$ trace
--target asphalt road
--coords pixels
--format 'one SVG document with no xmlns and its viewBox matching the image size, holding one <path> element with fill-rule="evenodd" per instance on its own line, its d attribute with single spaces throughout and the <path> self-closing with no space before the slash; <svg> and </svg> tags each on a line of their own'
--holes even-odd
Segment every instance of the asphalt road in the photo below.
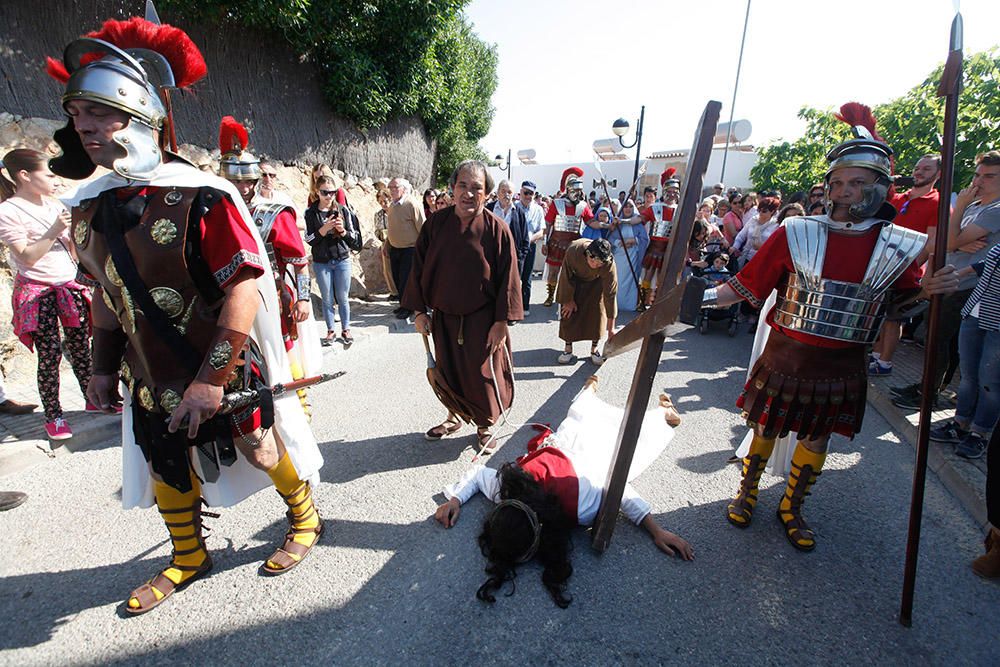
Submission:
<svg viewBox="0 0 1000 667">
<path fill-rule="evenodd" d="M 383 333 L 362 338 L 350 351 L 328 354 L 327 368 L 347 370 L 345 378 L 313 390 L 314 425 L 326 462 L 316 495 L 329 531 L 305 564 L 283 577 L 263 578 L 257 568 L 284 535 L 283 507 L 276 493 L 263 492 L 208 522 L 215 571 L 146 616 L 125 619 L 120 606 L 130 590 L 155 574 L 170 554 L 164 528 L 154 510 L 123 512 L 120 507 L 120 450 L 116 445 L 66 456 L 0 480 L 0 488 L 28 491 L 30 502 L 0 516 L 0 665 L 104 664 L 589 664 L 902 664 L 995 665 L 1000 663 L 1000 586 L 977 579 L 967 565 L 983 548 L 975 524 L 931 474 L 929 479 L 913 629 L 897 624 L 913 453 L 871 409 L 862 434 L 852 442 L 838 439 L 805 510 L 820 541 L 811 555 L 792 550 L 774 514 L 784 483 L 765 474 L 755 525 L 743 532 L 726 523 L 723 509 L 738 485 L 738 468 L 724 462 L 744 432 L 733 404 L 743 379 L 752 338 L 743 332 L 731 340 L 719 324 L 706 336 L 681 326 L 671 329 L 654 389 L 669 388 L 685 419 L 670 447 L 634 485 L 652 503 L 657 519 L 695 544 L 696 561 L 685 563 L 659 553 L 646 534 L 621 518 L 609 551 L 594 554 L 583 529 L 576 535 L 568 610 L 557 609 L 543 589 L 537 564 L 522 566 L 514 594 L 489 606 L 474 599 L 485 566 L 475 541 L 489 505 L 481 496 L 467 504 L 457 527 L 446 531 L 430 519 L 444 487 L 468 468 L 475 431 L 436 443 L 425 442 L 421 433 L 444 416 L 425 383 L 423 345 L 414 333 Z M 558 422 L 593 367 L 587 362 L 559 367 L 554 311 L 535 306 L 530 321 L 513 328 L 518 387 L 509 422 Z M 637 353 L 610 360 L 599 372 L 601 398 L 623 406 Z M 523 427 L 505 440 L 491 467 L 518 456 L 530 434 Z"/>
</svg>

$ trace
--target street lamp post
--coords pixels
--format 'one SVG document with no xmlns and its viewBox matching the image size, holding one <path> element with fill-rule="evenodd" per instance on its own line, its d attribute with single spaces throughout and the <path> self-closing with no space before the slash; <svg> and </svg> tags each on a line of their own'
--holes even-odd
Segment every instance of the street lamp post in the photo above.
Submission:
<svg viewBox="0 0 1000 667">
<path fill-rule="evenodd" d="M 626 145 L 621 138 L 628 133 L 630 126 L 629 122 L 623 118 L 616 119 L 612 126 L 612 131 L 618 138 L 619 142 L 623 148 L 628 149 L 635 146 L 636 150 L 633 182 L 637 182 L 639 175 L 639 166 L 641 146 L 641 140 L 643 131 L 644 115 L 644 104 L 641 108 L 640 115 L 636 131 L 636 139 L 632 144 Z"/>
<path fill-rule="evenodd" d="M 496 155 L 494 159 L 498 163 L 497 165 L 500 170 L 506 173 L 508 180 L 511 176 L 511 149 L 508 149 L 506 161 L 506 165 L 503 164 L 503 156 L 500 154 Z"/>
</svg>

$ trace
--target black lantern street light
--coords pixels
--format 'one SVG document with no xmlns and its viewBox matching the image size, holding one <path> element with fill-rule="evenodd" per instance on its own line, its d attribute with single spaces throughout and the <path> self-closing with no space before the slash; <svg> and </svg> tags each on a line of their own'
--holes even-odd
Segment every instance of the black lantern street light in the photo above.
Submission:
<svg viewBox="0 0 1000 667">
<path fill-rule="evenodd" d="M 510 179 L 511 173 L 511 149 L 508 149 L 505 165 L 503 161 L 503 156 L 500 154 L 496 155 L 494 158 L 500 171 L 506 172 L 507 179 Z"/>
<path fill-rule="evenodd" d="M 629 122 L 623 118 L 616 119 L 612 126 L 612 131 L 618 138 L 619 142 L 623 148 L 628 149 L 636 146 L 635 164 L 633 178 L 633 182 L 638 181 L 641 144 L 641 140 L 643 131 L 644 115 L 644 104 L 640 112 L 640 116 L 637 127 L 635 141 L 631 144 L 626 145 L 622 139 L 628 132 L 630 128 Z"/>
</svg>

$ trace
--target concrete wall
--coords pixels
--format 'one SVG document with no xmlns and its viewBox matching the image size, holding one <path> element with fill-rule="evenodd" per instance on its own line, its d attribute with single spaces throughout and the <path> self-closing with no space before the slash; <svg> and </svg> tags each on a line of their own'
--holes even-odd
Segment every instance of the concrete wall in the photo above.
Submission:
<svg viewBox="0 0 1000 667">
<path fill-rule="evenodd" d="M 301 63 L 283 40 L 249 30 L 191 25 L 163 11 L 161 19 L 186 30 L 201 50 L 208 64 L 208 76 L 196 85 L 192 95 L 176 96 L 175 107 L 179 142 L 216 147 L 220 118 L 230 114 L 251 126 L 251 150 L 288 162 L 309 163 L 326 162 L 343 172 L 376 178 L 404 175 L 420 189 L 430 184 L 436 147 L 418 118 L 401 118 L 363 134 L 353 124 L 332 114 L 323 98 L 313 63 Z M 63 117 L 59 102 L 61 86 L 43 73 L 45 55 L 60 57 L 66 44 L 79 35 L 98 28 L 105 18 L 122 18 L 143 13 L 144 3 L 137 0 L 76 0 L 72 3 L 54 0 L 4 0 L 0 7 L 0 111 L 31 118 L 58 119 Z"/>
</svg>

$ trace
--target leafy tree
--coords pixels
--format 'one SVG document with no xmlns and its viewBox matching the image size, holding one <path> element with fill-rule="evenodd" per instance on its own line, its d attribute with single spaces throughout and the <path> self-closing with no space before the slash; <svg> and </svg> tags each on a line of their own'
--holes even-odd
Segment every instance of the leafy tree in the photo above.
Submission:
<svg viewBox="0 0 1000 667">
<path fill-rule="evenodd" d="M 301 58 L 314 63 L 321 71 L 324 95 L 335 113 L 356 123 L 362 130 L 375 128 L 398 116 L 418 115 L 437 144 L 436 177 L 442 182 L 460 160 L 483 155 L 476 142 L 487 134 L 494 113 L 490 101 L 496 86 L 496 49 L 478 39 L 461 12 L 469 0 L 160 0 L 164 7 L 193 20 L 250 27 L 283 36 Z"/>
<path fill-rule="evenodd" d="M 759 149 L 759 161 L 751 171 L 751 178 L 758 190 L 777 189 L 785 193 L 808 189 L 814 183 L 821 182 L 826 169 L 825 153 L 836 144 L 850 137 L 849 127 L 833 117 L 833 111 L 802 107 L 798 116 L 808 122 L 802 138 L 792 142 L 784 141 Z M 977 154 L 1000 146 L 1000 49 L 996 48 L 967 57 L 964 69 L 964 84 L 959 103 L 958 134 L 955 167 L 955 186 L 960 188 L 970 184 Z M 907 173 L 923 154 L 940 152 L 943 127 L 944 99 L 937 97 L 937 86 L 944 68 L 941 64 L 922 82 L 902 96 L 873 108 L 878 132 L 894 150 L 897 173 Z"/>
</svg>

